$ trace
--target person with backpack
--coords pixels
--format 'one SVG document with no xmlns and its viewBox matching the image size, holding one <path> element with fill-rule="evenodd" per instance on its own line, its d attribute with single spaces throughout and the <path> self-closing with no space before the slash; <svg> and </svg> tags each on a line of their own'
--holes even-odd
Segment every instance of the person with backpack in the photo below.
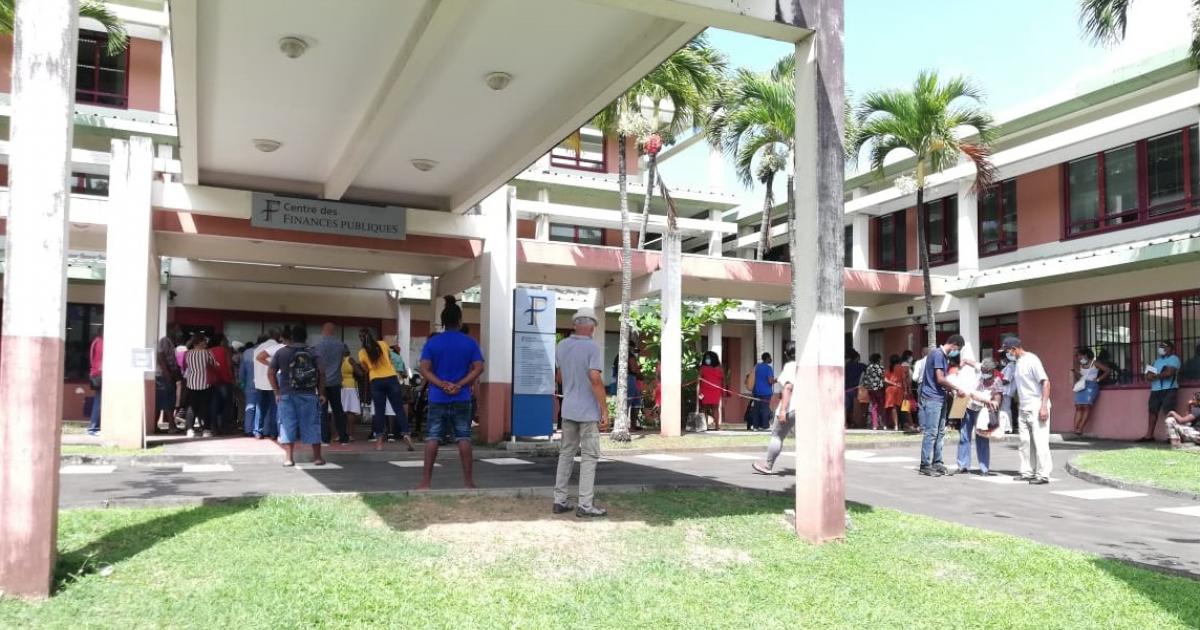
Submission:
<svg viewBox="0 0 1200 630">
<path fill-rule="evenodd" d="M 324 406 L 325 385 L 324 374 L 319 365 L 316 350 L 307 344 L 307 332 L 304 326 L 298 324 L 292 328 L 289 342 L 274 353 L 268 366 L 268 378 L 275 397 L 280 434 L 279 441 L 286 450 L 285 468 L 294 466 L 294 446 L 297 439 L 312 446 L 314 466 L 325 465 L 321 451 L 321 410 Z"/>
</svg>

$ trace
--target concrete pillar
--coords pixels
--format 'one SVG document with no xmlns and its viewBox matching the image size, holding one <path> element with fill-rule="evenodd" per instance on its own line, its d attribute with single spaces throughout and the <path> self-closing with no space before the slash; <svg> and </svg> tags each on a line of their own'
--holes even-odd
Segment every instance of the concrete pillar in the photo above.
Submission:
<svg viewBox="0 0 1200 630">
<path fill-rule="evenodd" d="M 535 220 L 535 239 L 539 241 L 550 241 L 550 216 L 547 214 L 538 214 Z M 545 188 L 538 189 L 538 201 L 542 203 L 549 203 L 549 191 Z"/>
<path fill-rule="evenodd" d="M 958 187 L 957 206 L 958 210 L 957 225 L 957 253 L 959 276 L 969 276 L 979 270 L 978 215 L 978 207 L 977 198 L 972 179 L 959 180 Z"/>
<path fill-rule="evenodd" d="M 847 310 L 853 312 L 852 319 L 853 321 L 851 330 L 852 336 L 852 347 L 861 354 L 866 354 L 867 332 L 866 328 L 862 325 L 862 321 L 865 315 L 866 309 L 862 308 L 848 307 Z"/>
<path fill-rule="evenodd" d="M 10 131 L 9 191 L 10 205 L 6 224 L 2 335 L 0 346 L 0 592 L 17 597 L 42 598 L 49 596 L 55 562 L 64 350 L 67 233 L 70 163 L 78 23 L 78 0 L 48 0 L 17 3 L 14 24 Z"/>
<path fill-rule="evenodd" d="M 482 295 L 480 331 L 485 362 L 485 370 L 480 380 L 478 398 L 481 436 L 486 443 L 500 442 L 509 431 L 511 410 L 512 368 L 513 293 L 516 283 L 516 216 L 511 209 L 512 188 L 506 186 L 496 191 L 481 203 L 481 213 L 489 223 L 488 237 L 484 244 L 483 265 L 481 272 L 481 291 Z"/>
<path fill-rule="evenodd" d="M 397 337 L 397 344 L 400 348 L 400 353 L 409 372 L 405 375 L 410 377 L 414 372 L 413 358 L 411 351 L 411 306 L 402 303 L 398 296 L 396 305 Z"/>
<path fill-rule="evenodd" d="M 175 97 L 175 81 L 173 65 L 173 57 L 172 40 L 170 26 L 165 26 L 161 30 L 163 36 L 162 40 L 160 64 L 160 86 L 159 108 L 162 113 L 175 114 L 176 110 Z M 163 12 L 167 24 L 169 25 L 169 6 L 164 2 Z"/>
<path fill-rule="evenodd" d="M 440 318 L 440 314 L 444 303 L 439 292 L 439 279 L 434 276 L 430 276 L 430 313 L 429 326 L 430 334 L 441 331 Z"/>
<path fill-rule="evenodd" d="M 720 193 L 725 192 L 725 156 L 721 150 L 710 145 L 708 153 L 707 171 L 708 181 L 708 188 L 711 192 Z"/>
<path fill-rule="evenodd" d="M 856 213 L 852 219 L 852 268 L 857 269 L 868 269 L 870 265 L 870 217 L 863 213 Z"/>
<path fill-rule="evenodd" d="M 662 436 L 680 436 L 682 431 L 682 333 L 681 328 L 682 306 L 682 277 L 681 273 L 682 253 L 681 237 L 677 230 L 665 232 L 663 238 L 661 306 L 662 320 L 660 364 L 661 368 L 662 402 L 660 410 L 661 432 Z"/>
<path fill-rule="evenodd" d="M 796 44 L 795 102 L 796 134 L 794 155 L 796 214 L 791 230 L 793 337 L 797 344 L 797 385 L 794 393 L 811 413 L 805 413 L 796 434 L 808 438 L 796 440 L 796 496 L 795 525 L 798 536 L 817 543 L 845 537 L 843 350 L 844 308 L 843 263 L 844 234 L 843 211 L 844 158 L 841 132 L 844 96 L 843 57 L 843 9 L 841 0 L 827 0 L 816 5 L 816 16 L 809 16 L 815 31 L 812 36 Z"/>
<path fill-rule="evenodd" d="M 724 235 L 716 230 L 710 232 L 709 239 L 708 256 L 721 257 L 723 248 L 723 241 Z M 709 220 L 714 221 L 721 221 L 723 213 L 719 210 L 709 210 Z"/>
<path fill-rule="evenodd" d="M 593 308 L 598 322 L 593 334 L 593 341 L 598 345 L 602 357 L 605 356 L 605 346 L 607 327 L 607 320 L 604 301 L 605 302 L 603 289 L 595 289 L 593 299 Z M 603 376 L 607 377 L 608 373 L 606 368 Z"/>
<path fill-rule="evenodd" d="M 153 415 L 153 405 L 147 406 L 147 394 L 153 395 L 154 373 L 150 366 L 133 361 L 134 355 L 152 352 L 157 325 L 150 313 L 158 309 L 158 261 L 154 251 L 151 224 L 151 188 L 153 173 L 153 148 L 150 138 L 135 136 L 127 140 L 113 139 L 109 189 L 110 221 L 107 227 L 102 408 L 102 434 L 104 442 L 126 448 L 142 448 L 147 419 Z"/>
<path fill-rule="evenodd" d="M 980 359 L 980 332 L 979 319 L 980 309 L 978 297 L 964 297 L 957 299 L 959 319 L 959 331 L 973 351 L 973 358 Z"/>
</svg>

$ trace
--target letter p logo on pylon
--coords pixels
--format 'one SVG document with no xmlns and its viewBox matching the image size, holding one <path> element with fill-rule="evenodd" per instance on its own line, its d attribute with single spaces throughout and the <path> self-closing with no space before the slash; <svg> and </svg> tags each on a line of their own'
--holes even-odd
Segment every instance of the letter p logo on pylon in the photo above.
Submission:
<svg viewBox="0 0 1200 630">
<path fill-rule="evenodd" d="M 525 310 L 525 313 L 529 314 L 529 321 L 528 326 L 535 326 L 537 314 L 547 311 L 548 301 L 545 296 L 529 296 L 530 303 L 529 308 Z"/>
</svg>

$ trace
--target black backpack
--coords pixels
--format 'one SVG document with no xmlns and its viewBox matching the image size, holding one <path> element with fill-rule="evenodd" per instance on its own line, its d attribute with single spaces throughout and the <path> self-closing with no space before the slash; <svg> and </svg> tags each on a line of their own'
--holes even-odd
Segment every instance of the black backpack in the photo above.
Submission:
<svg viewBox="0 0 1200 630">
<path fill-rule="evenodd" d="M 287 372 L 292 389 L 299 390 L 315 390 L 319 383 L 318 368 L 316 359 L 310 348 L 306 346 L 296 349 L 287 366 Z"/>
</svg>

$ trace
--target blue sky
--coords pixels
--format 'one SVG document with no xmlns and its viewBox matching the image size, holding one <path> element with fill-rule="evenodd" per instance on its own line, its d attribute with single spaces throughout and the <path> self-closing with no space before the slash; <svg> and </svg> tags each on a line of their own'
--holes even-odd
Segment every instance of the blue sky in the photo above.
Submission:
<svg viewBox="0 0 1200 630">
<path fill-rule="evenodd" d="M 971 77 L 985 91 L 987 108 L 1000 120 L 1034 102 L 1040 103 L 1069 91 L 1076 82 L 1186 42 L 1188 0 L 1146 0 L 1134 4 L 1125 43 L 1114 49 L 1095 47 L 1083 39 L 1077 20 L 1077 0 L 1008 0 L 1002 4 L 983 0 L 916 0 L 908 3 L 885 0 L 846 0 L 845 67 L 848 90 L 860 95 L 873 90 L 905 87 L 922 68 L 936 69 L 944 75 L 961 74 Z M 709 34 L 711 42 L 729 56 L 730 66 L 764 70 L 793 49 L 789 44 L 713 29 Z M 707 147 L 699 144 L 663 165 L 664 180 L 671 187 L 708 188 Z M 724 190 L 758 199 L 758 189 L 746 191 L 726 167 Z"/>
</svg>

